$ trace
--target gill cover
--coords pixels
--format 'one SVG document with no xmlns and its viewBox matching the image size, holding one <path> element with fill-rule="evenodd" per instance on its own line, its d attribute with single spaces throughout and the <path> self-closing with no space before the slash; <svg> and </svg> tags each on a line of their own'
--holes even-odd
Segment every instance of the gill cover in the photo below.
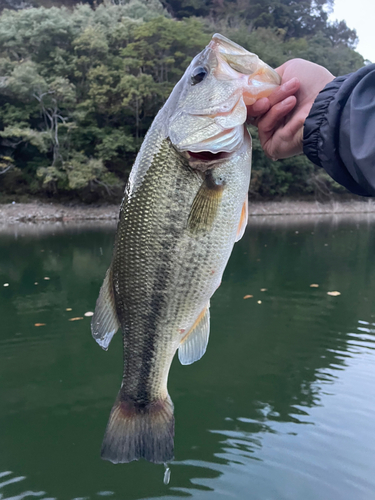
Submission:
<svg viewBox="0 0 375 500">
<path fill-rule="evenodd" d="M 205 151 L 216 154 L 220 152 L 233 153 L 242 146 L 244 134 L 244 125 L 247 115 L 246 105 L 252 104 L 259 98 L 268 96 L 280 83 L 280 78 L 278 74 L 255 55 L 221 35 L 215 34 L 210 43 L 201 53 L 194 58 L 179 85 L 171 95 L 171 103 L 175 102 L 175 108 L 169 115 L 168 135 L 176 148 L 181 151 L 200 152 Z"/>
</svg>

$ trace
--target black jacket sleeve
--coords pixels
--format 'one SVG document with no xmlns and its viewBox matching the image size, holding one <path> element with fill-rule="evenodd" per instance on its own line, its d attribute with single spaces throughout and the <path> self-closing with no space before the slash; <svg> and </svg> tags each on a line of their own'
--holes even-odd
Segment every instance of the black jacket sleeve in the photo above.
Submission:
<svg viewBox="0 0 375 500">
<path fill-rule="evenodd" d="M 332 178 L 355 194 L 366 196 L 375 196 L 375 63 L 362 68 L 354 73 L 336 78 L 323 89 L 317 97 L 304 126 L 304 139 L 303 144 L 304 152 L 311 161 L 317 165 L 323 167 Z"/>
</svg>

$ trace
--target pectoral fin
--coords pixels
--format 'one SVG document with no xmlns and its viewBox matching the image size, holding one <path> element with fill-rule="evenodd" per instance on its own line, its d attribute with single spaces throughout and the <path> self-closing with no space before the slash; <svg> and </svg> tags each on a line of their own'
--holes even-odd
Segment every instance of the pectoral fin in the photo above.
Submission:
<svg viewBox="0 0 375 500">
<path fill-rule="evenodd" d="M 240 240 L 243 236 L 247 226 L 248 220 L 248 201 L 246 196 L 246 199 L 243 205 L 239 224 L 237 231 L 236 242 Z"/>
<path fill-rule="evenodd" d="M 208 172 L 205 179 L 196 195 L 191 208 L 188 221 L 188 226 L 191 232 L 194 234 L 204 231 L 208 231 L 210 230 L 215 219 L 222 196 L 223 190 L 225 186 L 224 180 L 220 179 L 214 179 L 211 173 Z"/>
<path fill-rule="evenodd" d="M 209 308 L 209 302 L 207 305 L 198 317 L 192 328 L 184 338 L 181 343 L 178 350 L 178 356 L 181 364 L 186 365 L 191 364 L 200 359 L 204 354 L 206 350 L 209 338 L 210 319 Z"/>
<path fill-rule="evenodd" d="M 107 272 L 101 288 L 97 301 L 94 315 L 91 324 L 92 336 L 101 347 L 105 350 L 107 350 L 113 336 L 120 327 L 116 311 L 113 287 L 112 272 L 111 266 Z"/>
</svg>

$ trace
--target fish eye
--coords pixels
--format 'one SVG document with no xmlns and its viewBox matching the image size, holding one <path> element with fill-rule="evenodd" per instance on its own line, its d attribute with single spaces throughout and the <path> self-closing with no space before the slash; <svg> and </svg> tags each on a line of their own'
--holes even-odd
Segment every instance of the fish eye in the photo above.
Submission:
<svg viewBox="0 0 375 500">
<path fill-rule="evenodd" d="M 191 78 L 192 85 L 195 85 L 203 81 L 206 76 L 208 73 L 207 69 L 205 67 L 199 66 L 193 70 L 193 72 Z"/>
</svg>

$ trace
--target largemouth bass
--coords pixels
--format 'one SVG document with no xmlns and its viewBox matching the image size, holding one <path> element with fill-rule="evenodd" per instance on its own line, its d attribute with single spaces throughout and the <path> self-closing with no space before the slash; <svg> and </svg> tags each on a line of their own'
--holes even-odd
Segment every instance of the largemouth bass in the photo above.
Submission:
<svg viewBox="0 0 375 500">
<path fill-rule="evenodd" d="M 247 202 L 251 164 L 251 139 L 245 128 L 246 106 L 271 93 L 279 83 L 279 75 L 254 55 L 217 33 L 210 43 L 192 62 L 155 119 L 145 138 L 130 175 L 121 207 L 112 261 L 101 288 L 92 322 L 92 335 L 102 348 L 107 349 L 114 334 L 120 327 L 123 335 L 124 365 L 122 384 L 109 418 L 102 446 L 102 457 L 115 463 L 128 462 L 142 458 L 157 463 L 169 462 L 173 457 L 174 424 L 173 405 L 167 390 L 168 373 L 176 350 L 181 364 L 189 364 L 203 357 L 209 339 L 209 301 L 218 286 L 235 242 L 241 238 L 247 223 Z"/>
</svg>

